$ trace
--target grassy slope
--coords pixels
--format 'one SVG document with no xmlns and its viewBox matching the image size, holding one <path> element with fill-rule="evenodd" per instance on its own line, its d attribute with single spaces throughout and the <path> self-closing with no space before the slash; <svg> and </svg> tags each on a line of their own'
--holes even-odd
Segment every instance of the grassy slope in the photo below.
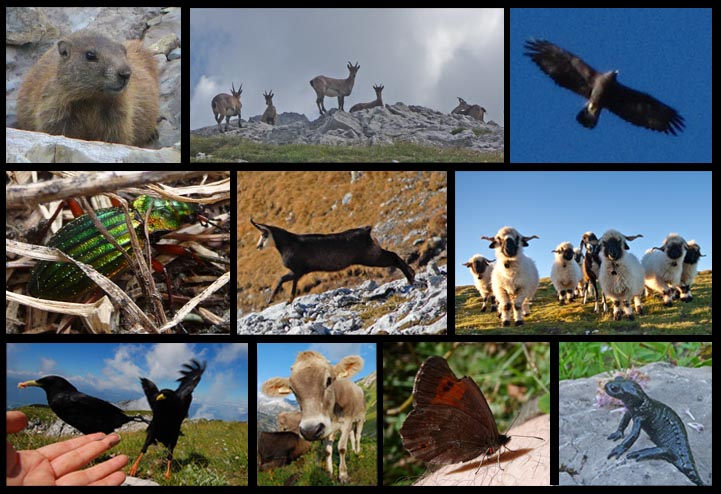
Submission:
<svg viewBox="0 0 721 494">
<path fill-rule="evenodd" d="M 433 162 L 466 162 L 471 163 L 504 162 L 504 152 L 479 152 L 461 148 L 436 148 L 405 142 L 382 146 L 341 146 L 298 144 L 287 144 L 283 145 L 256 143 L 245 139 L 221 137 L 205 137 L 191 136 L 190 145 L 191 162 L 237 162 L 238 158 L 250 162 L 285 163 L 319 162 L 336 163 L 344 162 L 353 163 L 399 162 L 403 163 L 418 162 L 422 163 Z M 197 159 L 196 155 L 200 152 L 212 155 L 212 158 Z"/>
<path fill-rule="evenodd" d="M 273 248 L 258 252 L 255 248 L 260 233 L 250 224 L 249 219 L 287 229 L 296 233 L 327 233 L 397 220 L 398 230 L 380 236 L 381 245 L 406 259 L 413 255 L 420 256 L 433 245 L 433 237 L 446 238 L 447 195 L 443 189 L 447 186 L 447 172 L 364 172 L 356 183 L 350 184 L 350 172 L 338 172 L 238 172 L 237 242 L 237 275 L 238 307 L 245 311 L 262 309 L 266 307 L 265 299 L 282 274 L 288 271 L 283 265 L 278 252 Z M 318 293 L 345 286 L 356 286 L 371 278 L 379 284 L 402 278 L 398 269 L 354 267 L 334 273 L 312 273 L 302 278 L 298 285 L 299 293 Z M 291 285 L 287 282 L 273 303 L 287 300 Z M 412 244 L 420 235 L 412 231 L 428 231 L 419 245 Z M 349 193 L 353 195 L 349 203 L 342 205 L 343 197 Z M 418 262 L 410 265 L 419 271 Z M 379 233 L 371 233 L 378 240 Z"/>
<path fill-rule="evenodd" d="M 620 321 L 613 321 L 610 308 L 608 313 L 601 315 L 593 313 L 593 301 L 588 302 L 585 306 L 578 299 L 569 305 L 559 306 L 555 291 L 548 278 L 541 279 L 540 286 L 531 308 L 531 315 L 524 319 L 524 326 L 502 328 L 496 315 L 488 312 L 480 312 L 481 302 L 475 287 L 459 286 L 455 287 L 455 326 L 457 334 L 466 334 L 482 331 L 486 334 L 490 332 L 506 334 L 586 334 L 591 331 L 595 334 L 658 334 L 663 335 L 712 334 L 712 271 L 705 271 L 699 274 L 692 289 L 694 300 L 689 303 L 676 302 L 670 307 L 664 307 L 661 299 L 654 296 L 643 300 L 644 314 L 631 321 L 624 319 Z"/>
<path fill-rule="evenodd" d="M 161 445 L 151 446 L 141 461 L 137 476 L 144 479 L 152 480 L 163 486 L 203 486 L 248 485 L 248 424 L 244 422 L 232 422 L 200 420 L 191 422 L 186 421 L 181 428 L 184 435 L 180 436 L 174 452 L 170 481 L 166 481 L 163 476 L 166 468 L 167 449 Z M 136 432 L 121 432 L 121 443 L 109 451 L 113 454 L 126 454 L 129 458 L 129 464 L 123 469 L 127 473 L 143 446 L 147 434 L 144 430 Z M 33 449 L 77 436 L 49 436 L 22 431 L 8 437 L 16 450 Z M 54 422 L 57 418 L 49 408 L 28 406 L 17 409 L 27 415 L 30 421 Z M 90 465 L 109 459 L 109 455 L 104 455 Z"/>
</svg>

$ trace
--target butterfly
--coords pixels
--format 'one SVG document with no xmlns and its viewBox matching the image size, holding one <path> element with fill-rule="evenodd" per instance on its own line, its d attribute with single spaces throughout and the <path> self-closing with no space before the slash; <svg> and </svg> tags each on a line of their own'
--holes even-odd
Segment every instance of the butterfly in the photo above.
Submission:
<svg viewBox="0 0 721 494">
<path fill-rule="evenodd" d="M 457 378 L 444 358 L 433 356 L 424 361 L 416 376 L 413 391 L 413 400 L 414 408 L 403 423 L 400 432 L 404 447 L 414 456 L 426 462 L 441 465 L 463 462 L 473 459 L 483 454 L 492 454 L 509 442 L 511 438 L 499 433 L 495 420 L 485 398 L 476 383 L 469 377 Z"/>
</svg>

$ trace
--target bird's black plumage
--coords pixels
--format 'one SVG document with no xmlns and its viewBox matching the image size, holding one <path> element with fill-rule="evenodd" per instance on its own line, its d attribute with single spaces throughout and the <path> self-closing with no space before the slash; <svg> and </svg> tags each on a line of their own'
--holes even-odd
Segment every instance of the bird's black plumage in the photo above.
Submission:
<svg viewBox="0 0 721 494">
<path fill-rule="evenodd" d="M 557 84 L 582 96 L 589 101 L 577 117 L 578 122 L 588 128 L 595 127 L 602 109 L 606 108 L 630 123 L 656 131 L 675 135 L 683 130 L 685 126 L 684 119 L 676 110 L 647 94 L 622 85 L 616 79 L 617 71 L 602 73 L 598 72 L 577 56 L 545 40 L 533 40 L 525 42 L 526 54 L 545 73 L 553 79 Z"/>
<path fill-rule="evenodd" d="M 147 423 L 147 420 L 140 416 L 127 416 L 122 410 L 108 402 L 80 392 L 69 382 L 62 377 L 53 375 L 30 381 L 19 383 L 17 388 L 24 388 L 30 386 L 35 386 L 44 389 L 50 407 L 59 418 L 84 434 L 99 432 L 110 433 L 124 424 L 133 421 L 142 421 Z"/>
<path fill-rule="evenodd" d="M 164 389 L 159 391 L 156 385 L 148 379 L 141 378 L 142 386 L 153 413 L 152 421 L 148 427 L 146 440 L 139 456 L 131 468 L 130 475 L 135 475 L 140 461 L 150 445 L 160 442 L 168 448 L 168 465 L 165 475 L 168 479 L 170 475 L 170 465 L 178 438 L 181 433 L 181 424 L 187 416 L 192 399 L 192 393 L 199 382 L 206 367 L 205 361 L 201 364 L 193 358 L 189 364 L 183 364 L 184 369 L 180 371 L 183 377 L 179 378 L 180 384 L 176 390 Z"/>
</svg>

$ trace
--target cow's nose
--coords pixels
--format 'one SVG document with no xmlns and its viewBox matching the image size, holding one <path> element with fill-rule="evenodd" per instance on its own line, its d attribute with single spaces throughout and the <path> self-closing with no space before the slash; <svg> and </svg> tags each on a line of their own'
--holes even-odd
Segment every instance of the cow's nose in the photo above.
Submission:
<svg viewBox="0 0 721 494">
<path fill-rule="evenodd" d="M 307 426 L 301 426 L 301 433 L 305 439 L 311 441 L 320 439 L 323 435 L 325 427 L 323 423 L 321 422 L 315 424 L 310 424 Z"/>
</svg>

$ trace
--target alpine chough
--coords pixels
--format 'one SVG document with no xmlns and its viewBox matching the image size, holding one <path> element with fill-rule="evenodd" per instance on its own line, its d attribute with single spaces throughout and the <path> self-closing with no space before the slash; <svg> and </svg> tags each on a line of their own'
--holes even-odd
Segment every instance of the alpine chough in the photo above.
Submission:
<svg viewBox="0 0 721 494">
<path fill-rule="evenodd" d="M 176 390 L 164 389 L 159 391 L 156 385 L 148 379 L 141 378 L 142 386 L 153 413 L 153 418 L 147 429 L 147 437 L 140 454 L 131 467 L 128 475 L 135 476 L 141 459 L 150 445 L 160 442 L 168 448 L 167 467 L 165 474 L 166 479 L 170 479 L 170 470 L 173 452 L 179 436 L 182 422 L 187 417 L 189 408 L 192 401 L 192 393 L 199 382 L 206 367 L 206 362 L 200 363 L 193 358 L 190 364 L 183 364 L 184 369 L 179 372 L 184 376 L 176 380 L 181 383 Z"/>
<path fill-rule="evenodd" d="M 69 382 L 62 377 L 53 375 L 34 380 L 19 383 L 17 388 L 24 388 L 31 386 L 43 388 L 46 393 L 49 406 L 58 417 L 84 434 L 100 432 L 108 434 L 128 422 L 135 421 L 149 422 L 144 418 L 139 416 L 127 416 L 122 410 L 108 402 L 80 392 Z"/>
</svg>

